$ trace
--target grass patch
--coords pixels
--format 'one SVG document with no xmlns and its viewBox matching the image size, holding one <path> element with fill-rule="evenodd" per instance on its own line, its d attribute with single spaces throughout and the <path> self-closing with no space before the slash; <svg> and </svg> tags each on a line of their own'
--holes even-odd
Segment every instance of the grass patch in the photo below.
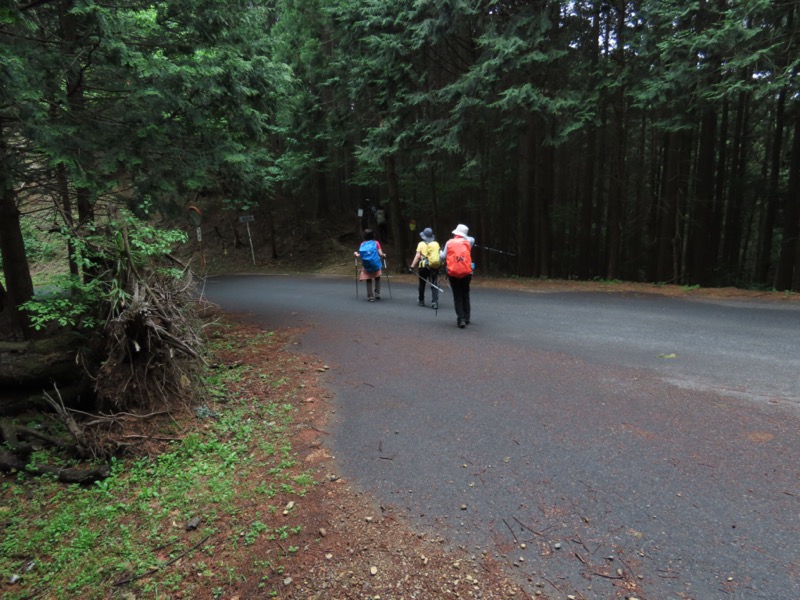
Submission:
<svg viewBox="0 0 800 600">
<path fill-rule="evenodd" d="M 0 483 L 0 517 L 4 531 L 0 541 L 1 589 L 4 600 L 19 600 L 32 597 L 59 599 L 121 597 L 125 594 L 153 598 L 198 597 L 214 589 L 214 597 L 223 597 L 226 587 L 236 584 L 242 575 L 226 560 L 262 539 L 286 540 L 302 529 L 268 518 L 278 514 L 287 499 L 302 497 L 316 482 L 296 458 L 289 439 L 300 393 L 281 362 L 270 363 L 270 372 L 258 371 L 231 359 L 242 348 L 264 352 L 282 343 L 278 336 L 238 337 L 231 328 L 215 334 L 211 362 L 218 366 L 208 373 L 206 399 L 194 413 L 170 423 L 154 424 L 152 436 L 164 436 L 164 426 L 181 435 L 159 454 L 113 461 L 111 477 L 90 487 L 69 486 L 43 478 L 7 475 Z M 216 352 L 225 352 L 223 360 L 214 360 Z M 280 571 L 272 556 L 272 573 Z"/>
</svg>

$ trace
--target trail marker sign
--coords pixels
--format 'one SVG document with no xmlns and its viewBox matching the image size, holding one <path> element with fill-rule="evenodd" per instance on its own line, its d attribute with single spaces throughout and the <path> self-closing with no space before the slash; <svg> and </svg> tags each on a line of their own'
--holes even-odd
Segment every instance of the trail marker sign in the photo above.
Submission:
<svg viewBox="0 0 800 600">
<path fill-rule="evenodd" d="M 254 215 L 244 215 L 239 217 L 239 223 L 245 223 L 246 225 L 251 251 L 252 261 L 255 266 L 256 263 L 252 239 L 249 223 L 254 221 Z"/>
</svg>

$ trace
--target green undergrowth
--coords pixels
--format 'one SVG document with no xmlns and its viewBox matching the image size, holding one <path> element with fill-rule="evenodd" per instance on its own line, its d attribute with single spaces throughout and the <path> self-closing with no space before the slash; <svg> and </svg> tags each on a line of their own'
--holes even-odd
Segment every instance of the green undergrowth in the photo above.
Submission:
<svg viewBox="0 0 800 600">
<path fill-rule="evenodd" d="M 291 538 L 302 530 L 269 517 L 283 511 L 287 501 L 305 495 L 315 483 L 291 450 L 290 438 L 299 390 L 280 364 L 271 364 L 268 373 L 235 360 L 237 348 L 254 345 L 262 349 L 281 342 L 270 333 L 238 339 L 233 329 L 223 328 L 212 336 L 211 364 L 219 351 L 225 358 L 208 371 L 205 403 L 195 407 L 190 418 L 166 421 L 148 435 L 174 439 L 163 452 L 149 456 L 114 460 L 110 477 L 91 486 L 65 485 L 43 478 L 7 475 L 0 482 L 0 521 L 3 527 L 0 539 L 0 595 L 6 600 L 29 598 L 185 598 L 203 596 L 224 597 L 245 576 L 238 558 L 261 539 L 287 540 L 284 547 L 293 548 Z M 267 575 L 280 572 L 280 566 L 272 562 Z"/>
</svg>

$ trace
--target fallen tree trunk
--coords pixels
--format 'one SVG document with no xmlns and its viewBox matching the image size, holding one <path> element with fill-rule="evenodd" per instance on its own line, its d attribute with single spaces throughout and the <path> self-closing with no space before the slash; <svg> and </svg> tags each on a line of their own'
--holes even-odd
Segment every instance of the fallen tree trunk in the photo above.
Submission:
<svg viewBox="0 0 800 600">
<path fill-rule="evenodd" d="M 107 478 L 110 474 L 110 469 L 103 467 L 88 470 L 75 468 L 61 468 L 43 465 L 38 465 L 26 464 L 26 462 L 14 454 L 6 451 L 0 452 L 0 471 L 9 473 L 16 472 L 24 472 L 33 475 L 42 475 L 46 474 L 55 476 L 60 482 L 67 483 L 90 484 Z"/>
<path fill-rule="evenodd" d="M 49 389 L 52 381 L 74 381 L 80 377 L 80 369 L 76 363 L 75 357 L 80 344 L 75 335 L 64 334 L 40 340 L 22 341 L 0 341 L 0 386 L 27 386 L 40 384 Z"/>
<path fill-rule="evenodd" d="M 55 476 L 60 482 L 69 483 L 89 484 L 107 478 L 110 474 L 110 469 L 104 466 L 93 469 L 69 468 L 51 466 L 31 463 L 30 458 L 36 448 L 36 444 L 20 442 L 19 437 L 34 438 L 61 449 L 70 450 L 74 448 L 67 441 L 14 424 L 7 420 L 0 420 L 0 433 L 2 440 L 9 449 L 0 451 L 0 471 L 7 473 L 22 472 L 37 476 L 45 474 Z"/>
</svg>

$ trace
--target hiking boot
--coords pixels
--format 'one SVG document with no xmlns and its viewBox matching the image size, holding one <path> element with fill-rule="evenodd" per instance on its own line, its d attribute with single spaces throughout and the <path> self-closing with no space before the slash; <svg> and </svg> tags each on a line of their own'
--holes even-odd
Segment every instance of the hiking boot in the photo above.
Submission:
<svg viewBox="0 0 800 600">
<path fill-rule="evenodd" d="M 438 309 L 438 302 L 434 302 L 431 304 L 431 308 L 435 310 Z"/>
<path fill-rule="evenodd" d="M 457 322 L 457 326 L 460 328 L 465 328 L 466 324 L 464 320 L 462 319 L 458 319 Z"/>
<path fill-rule="evenodd" d="M 381 298 L 381 297 L 380 293 L 376 292 L 375 295 L 375 300 L 380 300 Z"/>
<path fill-rule="evenodd" d="M 425 305 L 424 301 L 418 301 L 417 305 L 420 306 L 424 307 Z"/>
<path fill-rule="evenodd" d="M 375 298 L 371 296 L 367 298 L 368 302 L 374 302 L 375 300 Z"/>
</svg>

